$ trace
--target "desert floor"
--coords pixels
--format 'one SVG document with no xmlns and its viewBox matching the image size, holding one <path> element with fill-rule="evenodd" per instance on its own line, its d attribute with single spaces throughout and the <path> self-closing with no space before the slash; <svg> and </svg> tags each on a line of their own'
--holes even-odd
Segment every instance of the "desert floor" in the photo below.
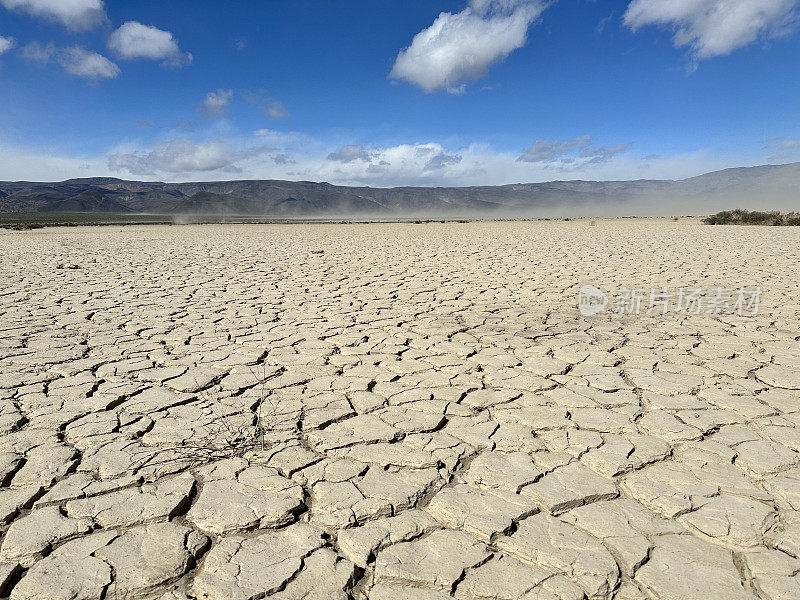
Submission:
<svg viewBox="0 0 800 600">
<path fill-rule="evenodd" d="M 86 227 L 0 233 L 0 594 L 16 599 L 158 598 L 435 600 L 440 599 L 792 600 L 800 593 L 800 228 L 710 227 L 693 220 L 622 219 L 500 223 Z M 756 316 L 719 311 L 684 314 L 671 306 L 646 313 L 650 288 L 758 288 L 763 290 Z M 585 283 L 611 293 L 624 287 L 648 290 L 639 315 L 615 312 L 582 317 L 575 297 Z"/>
</svg>

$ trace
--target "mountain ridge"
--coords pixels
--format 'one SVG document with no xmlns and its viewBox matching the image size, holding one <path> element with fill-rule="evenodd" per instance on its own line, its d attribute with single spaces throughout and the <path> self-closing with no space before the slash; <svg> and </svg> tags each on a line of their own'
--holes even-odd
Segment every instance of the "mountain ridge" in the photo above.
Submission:
<svg viewBox="0 0 800 600">
<path fill-rule="evenodd" d="M 640 179 L 615 181 L 561 180 L 536 183 L 515 183 L 496 186 L 434 187 L 403 186 L 387 188 L 364 186 L 341 186 L 323 182 L 275 180 L 238 180 L 176 183 L 135 181 L 108 177 L 75 178 L 60 182 L 0 181 L 0 212 L 48 212 L 227 215 L 285 217 L 346 216 L 489 216 L 508 217 L 547 216 L 551 214 L 608 216 L 634 214 L 677 214 L 692 209 L 691 214 L 705 214 L 718 210 L 737 207 L 796 211 L 800 205 L 800 167 L 799 163 L 728 168 L 681 180 Z"/>
</svg>

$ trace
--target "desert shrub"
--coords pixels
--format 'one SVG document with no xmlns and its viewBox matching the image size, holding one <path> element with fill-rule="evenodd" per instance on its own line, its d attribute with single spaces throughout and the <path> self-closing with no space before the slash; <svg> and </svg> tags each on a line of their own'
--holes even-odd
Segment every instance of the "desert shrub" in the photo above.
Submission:
<svg viewBox="0 0 800 600">
<path fill-rule="evenodd" d="M 800 215 L 795 214 L 791 214 L 786 216 L 784 224 L 788 226 L 800 226 Z"/>
<path fill-rule="evenodd" d="M 728 211 L 721 211 L 704 219 L 703 223 L 710 225 L 753 225 L 776 226 L 796 226 L 800 225 L 800 214 L 796 213 L 792 213 L 782 214 L 777 211 L 751 211 L 743 209 L 737 209 Z"/>
<path fill-rule="evenodd" d="M 36 223 L 14 223 L 12 224 L 0 224 L 0 227 L 16 231 L 24 231 L 43 228 L 46 226 L 44 224 Z"/>
</svg>

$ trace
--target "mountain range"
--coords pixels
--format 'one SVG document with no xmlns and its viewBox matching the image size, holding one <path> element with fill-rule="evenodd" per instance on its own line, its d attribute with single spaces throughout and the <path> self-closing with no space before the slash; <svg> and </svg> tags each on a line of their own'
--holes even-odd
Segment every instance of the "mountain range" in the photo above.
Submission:
<svg viewBox="0 0 800 600">
<path fill-rule="evenodd" d="M 469 187 L 403 187 L 389 188 L 353 187 L 303 181 L 249 180 L 179 183 L 129 181 L 113 178 L 86 178 L 55 182 L 0 182 L 0 213 L 117 213 L 169 215 L 257 216 L 283 218 L 325 217 L 513 217 L 663 215 L 688 214 L 699 215 L 732 208 L 797 211 L 800 207 L 800 163 L 787 164 L 726 169 L 683 180 L 566 181 Z"/>
</svg>

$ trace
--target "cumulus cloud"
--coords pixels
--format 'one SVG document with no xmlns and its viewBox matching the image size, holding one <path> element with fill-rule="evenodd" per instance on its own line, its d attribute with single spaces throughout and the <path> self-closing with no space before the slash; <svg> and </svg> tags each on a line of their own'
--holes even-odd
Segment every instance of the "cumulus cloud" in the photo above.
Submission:
<svg viewBox="0 0 800 600">
<path fill-rule="evenodd" d="M 14 38 L 10 37 L 6 37 L 0 36 L 0 55 L 10 50 L 16 46 Z"/>
<path fill-rule="evenodd" d="M 538 163 L 553 161 L 557 158 L 568 154 L 578 149 L 586 148 L 591 142 L 591 136 L 585 135 L 569 141 L 563 142 L 544 140 L 537 140 L 517 159 L 519 162 Z"/>
<path fill-rule="evenodd" d="M 653 25 L 665 27 L 674 31 L 673 42 L 676 47 L 688 47 L 695 61 L 726 55 L 753 42 L 760 37 L 773 37 L 783 35 L 793 30 L 797 23 L 800 0 L 632 0 L 624 16 L 625 24 L 635 31 L 644 26 Z"/>
<path fill-rule="evenodd" d="M 74 31 L 82 31 L 89 30 L 104 24 L 108 21 L 105 11 L 103 0 L 0 0 L 0 4 L 10 11 L 24 13 L 34 17 L 39 17 L 57 22 Z"/>
<path fill-rule="evenodd" d="M 326 160 L 325 142 L 297 133 L 272 131 L 263 136 L 220 139 L 202 142 L 180 139 L 145 147 L 121 145 L 102 155 L 59 156 L 51 149 L 27 149 L 0 144 L 0 180 L 50 181 L 90 175 L 124 177 L 143 180 L 206 181 L 213 179 L 283 179 L 331 182 L 340 185 L 366 185 L 382 187 L 418 185 L 435 186 L 474 186 L 511 184 L 517 182 L 551 181 L 555 179 L 628 180 L 645 162 L 633 152 L 620 153 L 604 163 L 581 167 L 581 157 L 572 165 L 563 165 L 560 160 L 550 163 L 529 163 L 517 161 L 517 154 L 497 151 L 485 144 L 473 144 L 451 150 L 436 142 L 376 148 L 371 161 L 338 162 Z M 688 154 L 664 156 L 650 162 L 648 177 L 660 179 L 679 179 L 741 164 L 741 160 L 721 157 L 718 152 L 700 151 Z M 428 167 L 431 159 L 441 153 L 462 158 L 437 169 L 438 161 Z"/>
<path fill-rule="evenodd" d="M 375 153 L 371 161 L 340 162 L 327 160 L 329 143 L 300 133 L 265 130 L 262 134 L 206 141 L 171 139 L 164 143 L 141 147 L 134 145 L 122 144 L 100 155 L 64 155 L 54 151 L 52 145 L 40 149 L 9 146 L 0 141 L 0 180 L 54 181 L 87 176 L 114 176 L 145 180 L 192 181 L 208 181 L 212 179 L 285 179 L 329 182 L 341 185 L 366 185 L 382 187 L 418 185 L 437 186 L 474 186 L 511 184 L 517 182 L 551 181 L 555 179 L 628 180 L 645 162 L 634 152 L 620 153 L 604 163 L 582 167 L 582 161 L 592 160 L 578 157 L 573 165 L 563 165 L 559 159 L 551 163 L 527 163 L 516 160 L 519 154 L 495 150 L 487 144 L 472 144 L 457 148 L 447 148 L 436 142 L 372 148 Z M 742 158 L 724 157 L 710 150 L 680 155 L 668 155 L 649 161 L 648 177 L 660 179 L 679 179 L 742 164 Z M 462 158 L 435 162 L 429 166 L 430 160 L 440 154 Z M 442 162 L 451 163 L 438 168 Z"/>
<path fill-rule="evenodd" d="M 162 66 L 173 67 L 180 67 L 190 64 L 193 58 L 190 53 L 182 53 L 172 33 L 134 21 L 128 21 L 112 33 L 108 41 L 108 46 L 116 55 L 125 60 L 145 59 L 162 61 Z"/>
<path fill-rule="evenodd" d="M 53 58 L 67 73 L 95 81 L 103 79 L 112 79 L 118 77 L 121 72 L 118 66 L 107 58 L 97 53 L 76 45 L 65 48 L 58 48 L 52 42 L 45 45 L 35 42 L 31 42 L 22 48 L 22 55 L 25 60 L 43 65 L 48 64 Z"/>
<path fill-rule="evenodd" d="M 420 167 L 423 172 L 440 170 L 452 165 L 458 164 L 462 160 L 462 156 L 458 154 L 450 153 L 437 144 L 425 144 L 413 146 L 415 159 L 424 159 L 424 162 L 420 163 Z M 383 158 L 378 165 L 388 166 L 392 164 Z M 374 154 L 375 158 L 380 156 L 382 152 L 379 151 Z"/>
<path fill-rule="evenodd" d="M 203 102 L 202 110 L 205 115 L 210 118 L 217 118 L 226 114 L 231 100 L 233 96 L 233 90 L 228 90 L 219 89 L 215 92 L 208 92 Z"/>
<path fill-rule="evenodd" d="M 309 180 L 338 182 L 343 184 L 388 186 L 397 185 L 489 185 L 516 182 L 553 180 L 553 172 L 568 174 L 572 177 L 600 178 L 607 173 L 614 173 L 614 177 L 622 179 L 643 161 L 638 157 L 624 157 L 631 144 L 591 147 L 589 135 L 563 142 L 548 142 L 548 152 L 539 144 L 538 155 L 534 150 L 527 154 L 530 160 L 520 160 L 519 156 L 495 151 L 486 145 L 474 144 L 454 150 L 435 142 L 420 144 L 403 144 L 395 146 L 366 148 L 360 145 L 344 146 L 327 156 L 323 162 L 299 148 L 293 154 L 298 166 L 289 175 Z M 276 179 L 287 175 L 273 174 Z"/>
<path fill-rule="evenodd" d="M 360 145 L 346 145 L 341 147 L 338 151 L 328 154 L 327 160 L 345 163 L 350 163 L 356 161 L 370 161 L 375 153 L 370 151 L 369 151 Z"/>
<path fill-rule="evenodd" d="M 427 171 L 439 170 L 449 166 L 459 164 L 462 160 L 462 156 L 457 154 L 450 154 L 446 152 L 438 152 L 431 157 L 425 165 L 424 170 Z"/>
<path fill-rule="evenodd" d="M 338 151 L 328 155 L 325 161 L 320 162 L 312 157 L 304 156 L 297 157 L 299 168 L 296 173 L 306 179 L 332 181 L 357 185 L 436 185 L 447 179 L 463 181 L 465 173 L 475 174 L 480 172 L 483 168 L 479 161 L 470 161 L 469 166 L 462 164 L 464 157 L 460 151 L 456 153 L 445 148 L 436 142 L 425 144 L 402 144 L 397 146 L 367 149 L 359 145 L 344 146 Z"/>
<path fill-rule="evenodd" d="M 429 94 L 443 90 L 456 94 L 463 93 L 466 81 L 473 81 L 485 76 L 491 66 L 504 59 L 513 51 L 525 45 L 528 29 L 546 7 L 544 0 L 470 0 L 468 6 L 459 13 L 442 12 L 430 27 L 419 32 L 413 39 L 411 45 L 400 52 L 389 75 L 391 79 L 403 80 L 418 86 Z"/>
<path fill-rule="evenodd" d="M 189 174 L 199 172 L 223 171 L 229 173 L 241 173 L 241 168 L 236 164 L 244 160 L 273 152 L 273 148 L 262 146 L 240 150 L 230 150 L 225 140 L 212 140 L 200 143 L 196 143 L 187 138 L 176 138 L 167 142 L 154 144 L 146 150 L 126 153 L 115 153 L 108 156 L 108 167 L 115 172 L 125 171 L 135 175 L 153 176 L 160 173 L 173 174 Z"/>
<path fill-rule="evenodd" d="M 157 181 L 208 181 L 212 179 L 285 179 L 329 182 L 340 185 L 368 185 L 381 187 L 419 185 L 448 186 L 492 185 L 565 179 L 618 180 L 629 179 L 643 163 L 632 151 L 618 155 L 603 165 L 594 165 L 585 169 L 559 167 L 560 161 L 551 164 L 518 162 L 516 154 L 496 151 L 484 144 L 472 144 L 458 149 L 459 162 L 440 169 L 425 170 L 426 163 L 439 152 L 454 153 L 437 143 L 400 145 L 381 149 L 372 162 L 357 161 L 344 163 L 326 160 L 323 142 L 304 137 L 291 141 L 293 134 L 286 132 L 280 150 L 252 145 L 253 137 L 195 144 L 187 142 L 182 150 L 173 143 L 171 149 L 156 145 L 144 148 L 121 146 L 101 155 L 58 155 L 49 145 L 46 149 L 24 148 L 5 145 L 0 140 L 0 180 L 58 181 L 74 177 L 105 176 Z M 741 164 L 740 160 L 720 157 L 718 152 L 705 151 L 681 155 L 664 156 L 653 162 L 647 176 L 659 179 L 679 179 Z M 221 169 L 179 172 L 174 169 L 197 166 L 212 167 L 221 165 Z M 279 154 L 290 154 L 292 162 L 284 163 L 277 158 Z M 202 162 L 199 157 L 203 153 L 193 147 L 209 146 Z M 262 141 L 272 144 L 272 137 L 257 137 Z M 183 156 L 184 165 L 176 164 L 178 156 Z M 128 166 L 138 171 L 132 178 Z M 434 150 L 420 153 L 422 147 Z"/>
<path fill-rule="evenodd" d="M 447 149 L 437 142 L 423 144 L 406 144 L 376 149 L 371 161 L 355 161 L 348 163 L 329 161 L 312 154 L 298 153 L 292 154 L 298 164 L 284 167 L 272 164 L 262 169 L 254 163 L 252 176 L 279 179 L 287 178 L 328 182 L 345 185 L 365 185 L 383 187 L 420 185 L 425 186 L 465 186 L 498 185 L 522 182 L 551 181 L 555 179 L 616 180 L 630 178 L 642 161 L 631 152 L 621 153 L 601 164 L 587 164 L 593 159 L 576 157 L 575 163 L 564 164 L 559 160 L 549 163 L 529 163 L 517 161 L 517 155 L 498 151 L 482 144 L 474 144 L 456 149 Z M 652 176 L 667 178 L 690 176 L 713 170 L 723 163 L 717 155 L 666 158 L 652 164 Z M 430 160 L 441 153 L 454 158 L 448 160 Z"/>
<path fill-rule="evenodd" d="M 105 57 L 95 52 L 87 50 L 79 46 L 73 46 L 57 51 L 57 60 L 64 70 L 71 74 L 92 80 L 116 78 L 120 73 L 119 67 L 114 63 Z"/>
</svg>

